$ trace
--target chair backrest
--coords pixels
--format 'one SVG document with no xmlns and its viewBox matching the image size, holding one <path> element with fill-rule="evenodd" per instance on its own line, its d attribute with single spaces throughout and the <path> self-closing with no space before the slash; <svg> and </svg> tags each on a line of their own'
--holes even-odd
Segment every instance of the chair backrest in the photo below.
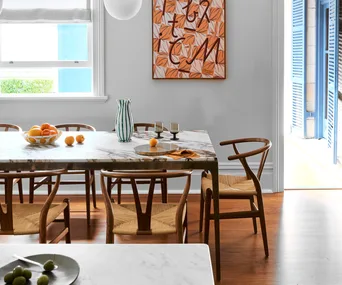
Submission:
<svg viewBox="0 0 342 285">
<path fill-rule="evenodd" d="M 0 131 L 17 131 L 22 132 L 21 126 L 20 128 L 18 125 L 16 125 L 12 124 L 0 123 Z"/>
<path fill-rule="evenodd" d="M 0 203 L 0 231 L 4 232 L 6 231 L 10 233 L 13 229 L 13 198 L 12 200 L 13 192 L 13 180 L 15 179 L 47 177 L 48 176 L 56 176 L 56 181 L 52 190 L 50 194 L 45 202 L 41 211 L 41 218 L 43 219 L 41 222 L 45 223 L 47 214 L 49 209 L 58 189 L 60 182 L 60 178 L 61 174 L 65 173 L 64 168 L 59 170 L 46 171 L 32 172 L 8 172 L 0 173 L 0 179 L 5 179 L 5 199 L 4 203 Z"/>
<path fill-rule="evenodd" d="M 130 179 L 132 187 L 137 216 L 138 225 L 137 234 L 151 234 L 151 216 L 153 204 L 153 198 L 155 187 L 155 181 L 158 179 L 163 179 L 185 177 L 187 178 L 183 193 L 178 204 L 176 216 L 176 222 L 178 225 L 182 222 L 184 208 L 190 188 L 192 171 L 170 172 L 135 172 L 137 173 L 129 172 L 116 172 L 101 170 L 101 184 L 102 192 L 104 197 L 108 224 L 113 223 L 115 217 L 113 211 L 110 198 L 109 197 L 105 183 L 105 177 L 124 179 Z M 136 179 L 148 179 L 151 181 L 147 197 L 145 213 L 143 212 L 136 182 Z"/>
<path fill-rule="evenodd" d="M 154 130 L 155 126 L 154 124 L 150 123 L 134 123 L 134 131 L 137 132 L 140 130 L 138 129 L 144 129 L 144 131 Z M 163 127 L 163 131 L 167 131 L 169 130 L 165 127 Z M 112 130 L 115 131 L 115 128 Z"/>
<path fill-rule="evenodd" d="M 253 179 L 254 183 L 259 185 L 260 188 L 260 180 L 264 167 L 269 151 L 272 145 L 271 141 L 265 138 L 243 138 L 234 140 L 224 141 L 220 143 L 221 146 L 232 145 L 234 150 L 235 154 L 228 157 L 228 160 L 234 160 L 239 159 L 244 168 L 246 175 L 248 179 Z M 258 169 L 256 176 L 248 164 L 246 158 L 251 157 L 257 155 L 261 155 L 261 157 Z M 247 152 L 240 153 L 238 149 L 238 144 L 244 144 L 247 143 L 256 143 L 264 145 L 262 146 Z"/>
<path fill-rule="evenodd" d="M 144 128 L 144 131 L 154 130 L 155 126 L 154 124 L 150 123 L 135 123 L 134 126 L 134 131 L 137 132 L 140 128 Z M 167 131 L 169 130 L 165 127 L 163 127 L 163 131 Z"/>
<path fill-rule="evenodd" d="M 58 129 L 64 129 L 66 131 L 79 131 L 83 130 L 96 131 L 96 130 L 93 126 L 85 124 L 73 123 L 69 123 L 71 124 L 62 124 L 56 125 L 54 126 Z"/>
</svg>

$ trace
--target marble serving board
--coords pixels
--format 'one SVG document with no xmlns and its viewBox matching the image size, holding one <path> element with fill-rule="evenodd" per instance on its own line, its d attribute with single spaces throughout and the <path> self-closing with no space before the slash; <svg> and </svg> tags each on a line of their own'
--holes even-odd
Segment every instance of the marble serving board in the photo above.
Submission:
<svg viewBox="0 0 342 285">
<path fill-rule="evenodd" d="M 148 144 L 141 145 L 134 148 L 134 149 L 137 154 L 149 156 L 158 156 L 168 154 L 178 150 L 179 149 L 178 145 L 167 143 L 158 143 L 156 146 L 152 147 Z"/>
</svg>

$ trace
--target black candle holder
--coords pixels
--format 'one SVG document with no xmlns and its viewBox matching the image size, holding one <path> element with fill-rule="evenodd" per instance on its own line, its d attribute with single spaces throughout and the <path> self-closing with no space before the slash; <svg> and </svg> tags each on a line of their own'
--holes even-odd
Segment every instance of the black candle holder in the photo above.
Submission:
<svg viewBox="0 0 342 285">
<path fill-rule="evenodd" d="M 175 141 L 180 139 L 175 136 L 179 133 L 177 132 L 170 132 L 173 136 L 174 137 L 169 140 L 175 140 Z"/>
</svg>

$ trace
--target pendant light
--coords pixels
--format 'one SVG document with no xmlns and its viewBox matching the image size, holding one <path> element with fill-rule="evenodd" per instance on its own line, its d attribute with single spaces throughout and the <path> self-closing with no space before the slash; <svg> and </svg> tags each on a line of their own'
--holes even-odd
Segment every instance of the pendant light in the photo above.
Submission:
<svg viewBox="0 0 342 285">
<path fill-rule="evenodd" d="M 142 0 L 104 0 L 105 7 L 107 11 L 112 17 L 117 19 L 120 20 L 128 20 L 136 16 L 140 9 L 142 5 Z"/>
</svg>

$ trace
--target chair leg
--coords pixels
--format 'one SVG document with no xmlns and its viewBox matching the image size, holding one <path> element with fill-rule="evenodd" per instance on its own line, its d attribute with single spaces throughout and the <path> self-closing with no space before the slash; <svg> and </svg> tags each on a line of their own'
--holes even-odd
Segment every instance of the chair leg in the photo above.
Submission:
<svg viewBox="0 0 342 285">
<path fill-rule="evenodd" d="M 111 192 L 112 188 L 112 179 L 111 177 L 107 177 L 107 191 L 109 198 L 111 198 L 111 194 L 112 190 Z"/>
<path fill-rule="evenodd" d="M 35 182 L 34 178 L 29 178 L 29 203 L 33 203 L 34 199 L 34 188 Z"/>
<path fill-rule="evenodd" d="M 187 207 L 186 210 L 184 225 L 185 235 L 184 243 L 188 243 L 188 218 Z"/>
<path fill-rule="evenodd" d="M 167 203 L 168 198 L 167 187 L 167 180 L 166 178 L 162 178 L 161 181 L 161 185 L 162 199 L 162 203 Z"/>
<path fill-rule="evenodd" d="M 267 237 L 266 224 L 264 210 L 262 198 L 258 198 L 258 204 L 260 216 L 260 222 L 262 234 L 264 247 L 265 256 L 268 257 L 269 255 L 268 242 Z"/>
<path fill-rule="evenodd" d="M 87 169 L 87 171 L 85 171 L 85 183 L 86 201 L 86 209 L 87 221 L 87 225 L 90 226 L 90 185 L 89 181 L 90 177 L 90 173 Z"/>
<path fill-rule="evenodd" d="M 91 186 L 92 190 L 93 206 L 95 209 L 96 207 L 96 187 L 95 176 L 95 172 L 96 171 L 92 170 L 90 172 L 92 178 L 92 182 Z"/>
<path fill-rule="evenodd" d="M 210 211 L 212 196 L 212 191 L 209 189 L 206 190 L 205 207 L 205 218 L 204 227 L 205 225 L 204 232 L 204 243 L 208 244 L 209 240 L 210 217 Z"/>
<path fill-rule="evenodd" d="M 23 195 L 23 189 L 22 180 L 21 178 L 18 182 L 18 188 L 20 203 L 22 204 L 24 202 Z"/>
<path fill-rule="evenodd" d="M 113 244 L 114 242 L 114 235 L 112 231 L 108 229 L 107 228 L 106 235 L 106 244 Z"/>
<path fill-rule="evenodd" d="M 201 186 L 201 192 L 200 196 L 201 194 L 200 201 L 200 210 L 199 227 L 199 232 L 201 233 L 203 229 L 203 221 L 204 205 L 204 192 Z"/>
<path fill-rule="evenodd" d="M 69 199 L 65 199 L 63 200 L 66 204 L 67 202 L 67 206 L 64 210 L 64 222 L 65 228 L 68 228 L 68 232 L 65 237 L 65 240 L 67 244 L 70 244 L 71 242 L 71 238 L 70 221 L 70 203 Z"/>
<path fill-rule="evenodd" d="M 117 184 L 117 192 L 118 204 L 121 204 L 121 194 L 122 188 L 121 179 L 118 179 Z"/>
<path fill-rule="evenodd" d="M 257 234 L 257 226 L 256 217 L 251 218 L 253 219 L 253 223 L 254 233 Z M 252 211 L 254 210 L 253 206 L 254 202 L 254 198 L 252 196 L 250 199 L 250 206 Z"/>
<path fill-rule="evenodd" d="M 52 178 L 50 175 L 47 179 L 47 184 L 48 182 L 47 186 L 48 190 L 48 195 L 50 195 L 52 190 L 52 185 L 53 181 L 52 183 Z"/>
</svg>

